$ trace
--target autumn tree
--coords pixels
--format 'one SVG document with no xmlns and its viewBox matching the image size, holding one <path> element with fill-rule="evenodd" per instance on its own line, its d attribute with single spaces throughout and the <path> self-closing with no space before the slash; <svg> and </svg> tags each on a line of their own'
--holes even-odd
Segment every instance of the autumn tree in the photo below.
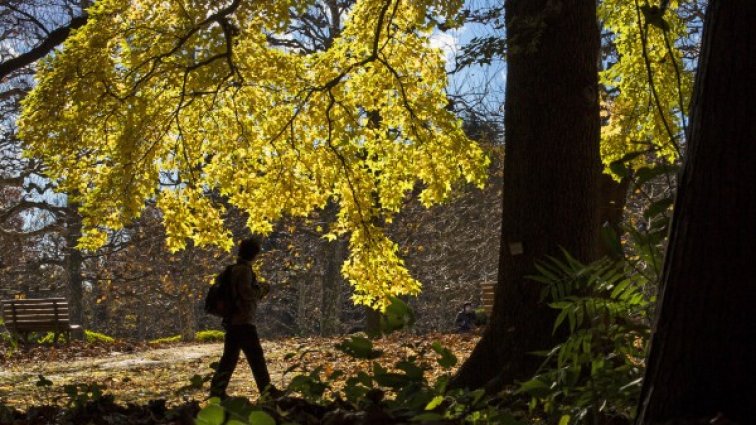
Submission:
<svg viewBox="0 0 756 425">
<path fill-rule="evenodd" d="M 654 330 L 638 418 L 639 424 L 657 424 L 722 416 L 738 423 L 747 423 L 753 420 L 753 402 L 756 398 L 756 362 L 756 329 L 753 325 L 756 293 L 751 265 L 756 255 L 756 199 L 753 188 L 756 177 L 756 145 L 754 141 L 756 126 L 751 116 L 756 91 L 751 81 L 756 70 L 756 3 L 749 1 L 714 1 L 708 7 L 691 114 L 688 151 L 676 201 L 669 246 L 665 260 L 658 317 Z"/>
<path fill-rule="evenodd" d="M 37 88 L 25 99 L 25 113 L 20 123 L 29 154 L 47 159 L 52 177 L 80 203 L 85 222 L 80 246 L 93 249 L 106 241 L 108 232 L 120 228 L 139 215 L 146 199 L 155 198 L 163 213 L 169 247 L 181 250 L 191 238 L 196 245 L 216 244 L 229 249 L 232 241 L 223 221 L 224 205 L 205 195 L 212 189 L 249 215 L 248 225 L 253 232 L 268 233 L 282 216 L 303 216 L 333 200 L 339 203 L 339 213 L 328 237 L 349 234 L 349 255 L 341 270 L 355 288 L 354 301 L 373 306 L 385 305 L 388 295 L 415 294 L 421 286 L 404 267 L 395 243 L 387 238 L 380 223 L 398 212 L 406 193 L 419 181 L 425 186 L 420 199 L 427 205 L 445 200 L 458 180 L 483 183 L 486 160 L 480 149 L 463 135 L 460 121 L 446 109 L 444 66 L 438 51 L 427 46 L 431 28 L 437 23 L 425 13 L 430 10 L 450 24 L 460 1 L 356 2 L 342 31 L 327 51 L 304 55 L 268 45 L 268 34 L 283 31 L 289 23 L 289 2 L 246 3 L 238 1 L 184 8 L 182 2 L 97 2 L 89 11 L 88 22 L 68 38 L 62 51 L 40 65 Z M 382 118 L 379 126 L 370 125 L 367 111 L 377 111 Z M 179 179 L 171 188 L 160 183 L 167 177 Z"/>
<path fill-rule="evenodd" d="M 526 277 L 536 273 L 534 263 L 548 255 L 558 255 L 561 247 L 585 262 L 594 259 L 597 253 L 598 229 L 598 181 L 601 169 L 599 156 L 598 63 L 599 38 L 595 2 L 571 1 L 556 4 L 550 1 L 510 0 L 505 3 L 507 43 L 507 80 L 505 106 L 505 136 L 503 208 L 498 284 L 491 318 L 481 340 L 460 370 L 454 382 L 456 386 L 481 387 L 494 377 L 503 383 L 530 376 L 538 367 L 541 360 L 530 353 L 554 346 L 552 331 L 555 314 L 541 299 L 541 286 Z"/>
</svg>

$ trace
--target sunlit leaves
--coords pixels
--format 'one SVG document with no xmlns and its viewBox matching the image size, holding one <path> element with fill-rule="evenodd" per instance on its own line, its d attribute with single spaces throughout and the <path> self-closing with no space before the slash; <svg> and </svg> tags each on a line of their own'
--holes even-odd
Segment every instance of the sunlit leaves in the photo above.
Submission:
<svg viewBox="0 0 756 425">
<path fill-rule="evenodd" d="M 343 31 L 327 51 L 304 55 L 268 46 L 265 33 L 285 31 L 290 1 L 240 2 L 97 1 L 87 25 L 69 39 L 63 49 L 40 66 L 37 88 L 26 98 L 21 128 L 30 155 L 45 158 L 51 175 L 81 206 L 85 227 L 80 245 L 89 249 L 104 244 L 108 230 L 121 228 L 140 214 L 147 200 L 156 200 L 162 211 L 169 249 L 179 250 L 191 239 L 196 245 L 215 244 L 229 250 L 233 241 L 223 222 L 227 204 L 247 212 L 249 229 L 265 235 L 273 230 L 273 223 L 285 216 L 305 216 L 334 199 L 341 208 L 331 236 L 350 234 L 350 255 L 342 271 L 355 289 L 355 302 L 384 308 L 390 296 L 418 293 L 420 286 L 406 269 L 394 243 L 386 237 L 382 228 L 402 206 L 407 194 L 420 183 L 425 206 L 445 201 L 460 180 L 483 185 L 487 160 L 481 149 L 464 136 L 459 120 L 446 108 L 446 77 L 441 55 L 429 46 L 430 12 L 450 20 L 463 2 L 457 0 L 391 1 L 358 1 L 350 12 Z"/>
<path fill-rule="evenodd" d="M 609 67 L 601 73 L 601 82 L 613 93 L 602 101 L 606 122 L 602 130 L 602 159 L 607 166 L 632 152 L 653 152 L 655 156 L 673 162 L 678 159 L 682 145 L 682 133 L 683 117 L 687 113 L 692 85 L 692 73 L 684 67 L 681 53 L 675 43 L 687 36 L 685 23 L 677 13 L 678 1 L 670 2 L 669 7 L 663 15 L 650 15 L 642 11 L 649 6 L 644 1 L 606 0 L 599 3 L 599 17 L 605 29 L 613 34 L 612 41 L 617 54 L 609 59 Z M 641 161 L 644 157 L 636 157 L 635 162 Z"/>
</svg>

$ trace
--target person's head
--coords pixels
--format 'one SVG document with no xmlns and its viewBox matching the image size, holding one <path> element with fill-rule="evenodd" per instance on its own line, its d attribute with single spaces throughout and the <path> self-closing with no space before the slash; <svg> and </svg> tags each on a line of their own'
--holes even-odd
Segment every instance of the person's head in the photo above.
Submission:
<svg viewBox="0 0 756 425">
<path fill-rule="evenodd" d="M 241 241 L 238 254 L 239 258 L 249 261 L 253 260 L 261 251 L 261 246 L 258 240 L 254 238 L 248 238 Z"/>
<path fill-rule="evenodd" d="M 465 302 L 463 306 L 463 311 L 468 312 L 471 310 L 472 306 L 473 305 L 469 302 Z"/>
</svg>

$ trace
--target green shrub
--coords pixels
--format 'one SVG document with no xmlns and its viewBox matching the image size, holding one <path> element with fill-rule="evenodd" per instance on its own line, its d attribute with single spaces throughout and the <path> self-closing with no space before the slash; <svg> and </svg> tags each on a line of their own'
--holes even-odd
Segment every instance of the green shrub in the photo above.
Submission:
<svg viewBox="0 0 756 425">
<path fill-rule="evenodd" d="M 488 322 L 488 313 L 487 313 L 485 308 L 481 307 L 475 309 L 474 314 L 475 312 L 475 325 L 478 326 L 485 326 Z"/>
<path fill-rule="evenodd" d="M 624 261 L 611 261 L 605 258 L 585 266 L 564 251 L 564 259 L 551 258 L 536 265 L 539 275 L 530 278 L 545 284 L 543 297 L 550 301 L 549 306 L 559 311 L 554 326 L 555 333 L 558 329 L 566 330 L 568 339 L 542 354 L 545 360 L 540 370 L 532 379 L 521 384 L 518 393 L 531 396 L 531 407 L 561 424 L 593 423 L 604 417 L 617 417 L 632 418 L 638 402 L 644 369 L 645 348 L 650 334 L 649 316 L 653 300 L 645 291 L 645 280 L 632 273 Z"/>
<path fill-rule="evenodd" d="M 15 350 L 17 348 L 18 344 L 17 340 L 9 333 L 4 331 L 0 333 L 0 345 L 7 347 L 11 350 Z"/>
<path fill-rule="evenodd" d="M 206 330 L 200 331 L 195 334 L 195 340 L 198 342 L 222 342 L 224 339 L 225 332 L 221 330 L 208 329 L 210 330 Z"/>
</svg>

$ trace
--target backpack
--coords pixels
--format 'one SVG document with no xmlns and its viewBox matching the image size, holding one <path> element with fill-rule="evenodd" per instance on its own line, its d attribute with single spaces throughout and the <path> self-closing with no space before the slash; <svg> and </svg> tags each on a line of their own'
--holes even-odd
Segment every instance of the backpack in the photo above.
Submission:
<svg viewBox="0 0 756 425">
<path fill-rule="evenodd" d="M 228 318 L 233 314 L 234 306 L 231 291 L 231 271 L 234 266 L 227 266 L 223 271 L 216 276 L 214 284 L 209 289 L 206 295 L 204 309 L 205 313 L 223 318 Z"/>
</svg>

